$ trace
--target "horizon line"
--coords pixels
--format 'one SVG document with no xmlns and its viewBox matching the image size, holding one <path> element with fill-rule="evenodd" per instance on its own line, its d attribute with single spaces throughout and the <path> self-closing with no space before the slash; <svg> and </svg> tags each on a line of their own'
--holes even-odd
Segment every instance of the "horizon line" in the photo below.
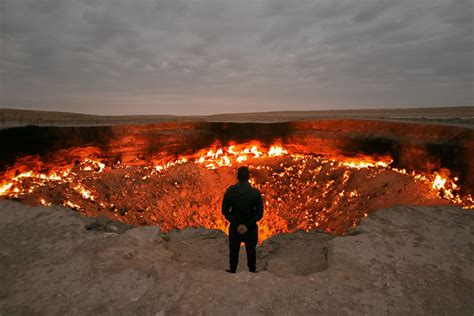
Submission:
<svg viewBox="0 0 474 316">
<path fill-rule="evenodd" d="M 292 113 L 315 112 L 334 112 L 357 111 L 378 111 L 382 110 L 386 111 L 403 110 L 411 110 L 422 109 L 426 110 L 431 109 L 447 109 L 474 108 L 474 105 L 464 105 L 462 106 L 420 106 L 396 107 L 358 108 L 336 109 L 327 109 L 303 110 L 299 109 L 293 110 L 274 110 L 266 111 L 244 112 L 224 112 L 209 114 L 201 114 L 203 115 L 195 114 L 96 114 L 81 112 L 72 112 L 56 110 L 47 110 L 37 109 L 39 110 L 20 108 L 0 108 L 0 111 L 38 112 L 57 113 L 68 114 L 83 115 L 99 117 L 116 117 L 125 116 L 129 117 L 134 116 L 156 116 L 179 117 L 203 117 L 227 115 L 275 114 L 280 113 Z"/>
</svg>

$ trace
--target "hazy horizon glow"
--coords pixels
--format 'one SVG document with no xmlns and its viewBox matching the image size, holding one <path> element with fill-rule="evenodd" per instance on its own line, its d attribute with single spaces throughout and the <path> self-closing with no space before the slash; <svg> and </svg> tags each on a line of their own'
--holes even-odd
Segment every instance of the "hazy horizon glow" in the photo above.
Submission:
<svg viewBox="0 0 474 316">
<path fill-rule="evenodd" d="M 177 0 L 5 0 L 1 2 L 0 45 L 0 108 L 10 108 L 72 112 L 105 115 L 158 114 L 185 115 L 204 115 L 217 113 L 372 108 L 470 106 L 474 105 L 474 40 L 473 2 L 469 0 L 322 0 L 293 2 L 285 0 L 195 0 L 191 1 Z"/>
</svg>

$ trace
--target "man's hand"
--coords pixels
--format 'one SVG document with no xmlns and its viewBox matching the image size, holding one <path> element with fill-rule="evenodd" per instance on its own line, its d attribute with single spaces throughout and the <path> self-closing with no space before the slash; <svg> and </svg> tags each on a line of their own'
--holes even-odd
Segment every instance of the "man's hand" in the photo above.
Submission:
<svg viewBox="0 0 474 316">
<path fill-rule="evenodd" d="M 246 233 L 247 229 L 247 227 L 245 225 L 241 224 L 242 225 L 238 225 L 237 230 L 239 234 L 243 234 Z"/>
</svg>

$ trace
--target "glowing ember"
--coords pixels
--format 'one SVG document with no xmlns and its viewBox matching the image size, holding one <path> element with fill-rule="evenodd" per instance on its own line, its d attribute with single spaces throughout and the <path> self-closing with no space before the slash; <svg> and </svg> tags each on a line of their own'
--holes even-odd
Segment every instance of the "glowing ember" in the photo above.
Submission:
<svg viewBox="0 0 474 316">
<path fill-rule="evenodd" d="M 11 181 L 10 183 L 2 184 L 4 185 L 0 186 L 0 195 L 6 195 L 9 190 L 13 185 L 13 184 Z"/>
<path fill-rule="evenodd" d="M 88 199 L 92 201 L 96 200 L 95 199 L 93 195 L 90 191 L 86 189 L 80 184 L 78 184 L 78 185 L 74 187 L 74 191 L 75 190 L 81 194 L 84 199 Z"/>
<path fill-rule="evenodd" d="M 443 178 L 437 173 L 435 173 L 435 178 L 433 182 L 432 187 L 437 190 L 441 190 L 444 189 L 447 179 Z"/>
<path fill-rule="evenodd" d="M 289 153 L 280 146 L 272 146 L 269 151 L 268 155 L 272 157 L 280 156 Z"/>
<path fill-rule="evenodd" d="M 351 168 L 361 169 L 364 168 L 372 168 L 377 167 L 386 168 L 390 165 L 391 161 L 387 163 L 382 161 L 373 162 L 361 161 L 354 162 L 348 161 L 344 162 L 342 164 Z"/>
<path fill-rule="evenodd" d="M 191 155 L 183 156 L 147 165 L 127 165 L 119 162 L 107 165 L 103 161 L 88 158 L 75 164 L 49 172 L 25 171 L 4 173 L 15 175 L 3 180 L 0 185 L 0 195 L 6 198 L 15 199 L 34 205 L 63 205 L 91 216 L 105 215 L 135 225 L 159 225 L 164 231 L 189 226 L 201 226 L 226 230 L 226 223 L 220 213 L 220 204 L 224 190 L 235 181 L 235 171 L 243 162 L 251 168 L 252 176 L 251 183 L 262 191 L 266 207 L 264 218 L 260 225 L 260 236 L 262 240 L 277 233 L 320 228 L 333 234 L 343 234 L 371 212 L 394 204 L 419 205 L 454 204 L 473 209 L 474 202 L 471 196 L 461 196 L 459 187 L 446 171 L 435 172 L 432 176 L 390 167 L 392 160 L 388 157 L 375 161 L 368 157 L 338 161 L 315 156 L 290 153 L 278 144 L 266 148 L 256 141 L 245 144 L 232 144 L 226 148 L 216 145 Z"/>
</svg>

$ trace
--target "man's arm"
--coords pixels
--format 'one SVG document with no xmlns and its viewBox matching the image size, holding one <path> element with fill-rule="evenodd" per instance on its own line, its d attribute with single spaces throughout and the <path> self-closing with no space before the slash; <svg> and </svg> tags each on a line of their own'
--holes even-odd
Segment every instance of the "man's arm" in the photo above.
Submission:
<svg viewBox="0 0 474 316">
<path fill-rule="evenodd" d="M 247 221 L 246 225 L 247 227 L 254 224 L 258 221 L 262 219 L 263 215 L 263 201 L 262 196 L 260 192 L 258 192 L 257 197 L 255 203 L 255 214 Z"/>
<path fill-rule="evenodd" d="M 230 211 L 231 206 L 230 203 L 228 191 L 226 191 L 222 202 L 222 213 L 228 221 L 232 224 L 237 225 L 236 220 L 232 213 Z"/>
</svg>

